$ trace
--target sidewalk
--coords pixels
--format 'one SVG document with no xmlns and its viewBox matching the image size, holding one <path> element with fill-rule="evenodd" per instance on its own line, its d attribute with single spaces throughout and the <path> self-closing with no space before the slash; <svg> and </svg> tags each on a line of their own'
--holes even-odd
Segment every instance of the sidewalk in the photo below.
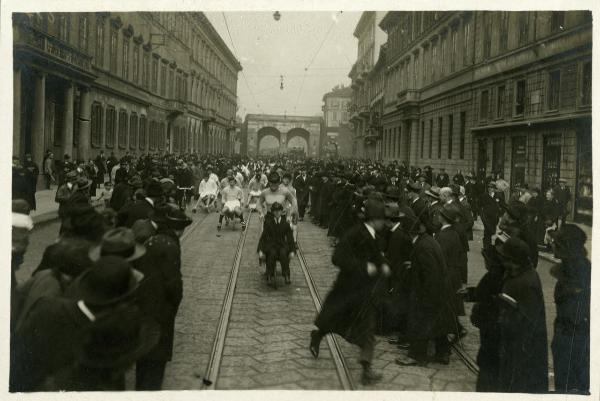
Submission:
<svg viewBox="0 0 600 401">
<path fill-rule="evenodd" d="M 36 192 L 36 210 L 31 212 L 30 215 L 35 225 L 38 224 L 56 219 L 58 218 L 58 203 L 55 202 L 55 197 L 57 188 L 54 184 L 49 190 L 40 190 Z M 95 200 L 94 196 L 91 202 L 93 207 L 97 207 L 103 203 Z M 98 189 L 97 193 L 100 194 L 101 185 Z"/>
<path fill-rule="evenodd" d="M 587 239 L 585 246 L 589 257 L 591 261 L 592 249 L 592 227 L 584 224 L 576 223 L 571 221 L 567 221 L 568 224 L 574 224 L 581 228 L 585 232 Z M 556 263 L 561 262 L 557 259 L 556 259 L 552 253 L 543 251 L 538 252 L 540 258 Z M 479 218 L 475 221 L 473 229 L 483 231 L 483 224 Z"/>
</svg>

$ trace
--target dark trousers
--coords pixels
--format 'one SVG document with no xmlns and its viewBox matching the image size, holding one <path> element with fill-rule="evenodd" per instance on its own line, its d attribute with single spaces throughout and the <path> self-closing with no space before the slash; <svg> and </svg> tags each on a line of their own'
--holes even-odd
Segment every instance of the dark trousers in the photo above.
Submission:
<svg viewBox="0 0 600 401">
<path fill-rule="evenodd" d="M 419 340 L 414 340 L 410 342 L 409 355 L 412 358 L 421 361 L 427 361 L 428 357 L 427 352 L 429 340 L 427 339 L 421 339 Z M 448 341 L 446 335 L 434 338 L 435 346 L 435 356 L 444 356 L 449 355 L 450 351 L 450 344 Z"/>
<path fill-rule="evenodd" d="M 551 344 L 555 375 L 554 378 L 556 391 L 560 393 L 588 393 L 590 384 L 590 338 L 588 333 L 574 333 L 573 329 L 567 330 L 559 328 L 555 328 L 553 340 Z"/>
<path fill-rule="evenodd" d="M 154 391 L 161 390 L 164 377 L 164 374 L 167 361 L 141 360 L 136 363 L 136 391 Z"/>
<path fill-rule="evenodd" d="M 282 271 L 283 276 L 290 277 L 289 260 L 289 253 L 287 248 L 283 247 L 278 249 L 269 249 L 265 251 L 266 257 L 266 270 L 268 276 L 273 276 L 275 272 L 276 262 L 279 261 L 281 265 Z"/>
<path fill-rule="evenodd" d="M 303 201 L 299 202 L 298 203 L 298 209 L 299 217 L 303 219 L 304 217 L 307 205 L 307 202 Z"/>
<path fill-rule="evenodd" d="M 495 234 L 496 230 L 496 226 L 494 225 L 488 224 L 484 224 L 484 233 L 482 243 L 483 241 L 483 247 L 484 249 L 488 249 L 492 245 L 491 240 L 492 236 Z"/>
<path fill-rule="evenodd" d="M 359 364 L 360 362 L 362 366 L 366 365 L 370 365 L 372 361 L 374 354 L 375 342 L 375 338 L 372 333 L 367 336 L 366 342 L 360 346 Z M 327 333 L 319 329 L 316 338 L 318 338 L 319 343 Z"/>
</svg>

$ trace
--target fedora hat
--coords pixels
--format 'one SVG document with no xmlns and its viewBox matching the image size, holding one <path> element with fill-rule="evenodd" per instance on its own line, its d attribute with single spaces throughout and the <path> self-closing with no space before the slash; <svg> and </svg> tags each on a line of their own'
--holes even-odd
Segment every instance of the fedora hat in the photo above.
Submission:
<svg viewBox="0 0 600 401">
<path fill-rule="evenodd" d="M 528 212 L 527 205 L 520 201 L 516 200 L 512 200 L 506 205 L 501 203 L 501 206 L 511 218 L 515 220 L 520 223 L 525 222 Z"/>
<path fill-rule="evenodd" d="M 364 207 L 365 215 L 367 219 L 385 219 L 385 207 L 384 203 L 380 200 L 369 197 L 366 201 Z"/>
<path fill-rule="evenodd" d="M 79 276 L 69 287 L 65 293 L 68 298 L 73 299 L 82 300 L 89 305 L 100 306 L 107 306 L 112 305 L 129 297 L 138 287 L 144 276 L 141 272 L 132 268 L 128 261 L 119 256 L 110 255 L 102 257 L 93 263 L 93 265 Z"/>
<path fill-rule="evenodd" d="M 103 236 L 100 244 L 91 248 L 89 252 L 89 256 L 92 261 L 97 261 L 102 257 L 108 255 L 120 256 L 127 261 L 132 261 L 137 259 L 144 255 L 146 251 L 145 247 L 135 241 L 135 235 L 131 229 L 123 227 L 119 227 L 107 231 Z"/>
<path fill-rule="evenodd" d="M 440 214 L 450 222 L 454 223 L 461 219 L 461 214 L 457 206 L 456 206 L 452 204 L 445 204 L 440 210 Z"/>
<path fill-rule="evenodd" d="M 426 195 L 430 197 L 435 199 L 439 199 L 439 188 L 435 187 L 431 187 L 429 190 L 425 190 L 424 193 Z"/>
<path fill-rule="evenodd" d="M 83 177 L 79 177 L 76 182 L 77 188 L 79 190 L 84 190 L 88 189 L 91 185 L 91 180 L 87 180 L 89 179 Z"/>
<path fill-rule="evenodd" d="M 95 368 L 125 368 L 132 364 L 155 347 L 160 338 L 160 329 L 157 323 L 143 316 L 137 307 L 129 305 L 124 306 L 104 315 L 90 325 L 85 334 L 80 354 L 79 363 L 84 366 Z"/>
<path fill-rule="evenodd" d="M 521 264 L 522 264 L 529 260 L 529 248 L 527 244 L 522 240 L 518 238 L 514 237 L 510 237 L 507 241 L 497 247 L 499 254 L 504 257 L 512 260 Z"/>
</svg>

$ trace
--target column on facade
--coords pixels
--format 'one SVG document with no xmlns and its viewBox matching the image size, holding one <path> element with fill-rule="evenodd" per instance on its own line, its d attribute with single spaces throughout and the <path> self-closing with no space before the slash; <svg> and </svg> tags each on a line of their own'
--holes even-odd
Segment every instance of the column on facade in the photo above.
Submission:
<svg viewBox="0 0 600 401">
<path fill-rule="evenodd" d="M 21 143 L 22 137 L 21 124 L 22 102 L 22 73 L 20 67 L 13 70 L 13 156 L 17 156 L 20 155 L 21 149 Z"/>
<path fill-rule="evenodd" d="M 212 127 L 209 127 L 208 132 L 208 145 L 207 150 L 208 148 L 208 153 L 211 154 L 213 153 L 213 132 Z"/>
<path fill-rule="evenodd" d="M 409 148 L 410 149 L 407 162 L 409 166 L 411 165 L 415 165 L 417 160 L 418 143 L 419 131 L 418 132 L 419 126 L 419 120 L 415 119 L 409 121 L 407 124 L 410 124 L 410 131 L 408 136 Z"/>
<path fill-rule="evenodd" d="M 78 158 L 87 161 L 90 156 L 89 152 L 91 145 L 91 137 L 90 139 L 91 131 L 91 97 L 89 88 L 85 87 L 80 88 L 81 97 L 80 95 L 79 122 L 78 145 Z"/>
<path fill-rule="evenodd" d="M 40 167 L 40 171 L 42 171 L 43 166 L 42 166 L 44 154 L 44 138 L 45 134 L 44 130 L 45 126 L 45 97 L 46 99 L 45 90 L 46 74 L 41 72 L 36 72 L 33 74 L 34 86 L 34 94 L 33 92 L 34 104 L 32 114 L 31 147 L 32 160 Z"/>
<path fill-rule="evenodd" d="M 410 121 L 403 121 L 402 125 L 401 148 L 399 157 L 401 162 L 403 161 L 408 163 L 410 151 L 410 138 L 412 130 L 412 126 Z"/>
<path fill-rule="evenodd" d="M 194 127 L 193 125 L 194 121 L 190 118 L 188 118 L 187 130 L 186 134 L 188 139 L 188 152 L 190 153 L 194 153 L 195 148 L 194 137 L 193 132 L 194 134 Z"/>
<path fill-rule="evenodd" d="M 73 124 L 74 102 L 74 86 L 72 82 L 68 82 L 64 89 L 64 98 L 63 123 L 61 141 L 61 149 L 62 153 L 61 158 L 66 154 L 72 157 L 73 145 Z"/>
<path fill-rule="evenodd" d="M 280 139 L 280 152 L 282 153 L 286 153 L 287 135 L 287 133 L 286 132 L 282 132 L 281 131 L 279 141 Z"/>
</svg>

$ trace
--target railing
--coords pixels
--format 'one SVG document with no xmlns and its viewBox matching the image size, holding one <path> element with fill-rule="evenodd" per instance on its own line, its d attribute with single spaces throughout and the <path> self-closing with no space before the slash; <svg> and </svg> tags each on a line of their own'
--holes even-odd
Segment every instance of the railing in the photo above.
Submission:
<svg viewBox="0 0 600 401">
<path fill-rule="evenodd" d="M 167 108 L 171 110 L 183 113 L 187 111 L 187 107 L 186 103 L 180 100 L 176 99 L 171 99 L 167 101 Z"/>
<path fill-rule="evenodd" d="M 34 48 L 46 54 L 60 59 L 65 62 L 81 69 L 91 72 L 91 61 L 92 57 L 63 41 L 33 27 L 22 27 L 22 39 L 25 44 Z"/>
</svg>

